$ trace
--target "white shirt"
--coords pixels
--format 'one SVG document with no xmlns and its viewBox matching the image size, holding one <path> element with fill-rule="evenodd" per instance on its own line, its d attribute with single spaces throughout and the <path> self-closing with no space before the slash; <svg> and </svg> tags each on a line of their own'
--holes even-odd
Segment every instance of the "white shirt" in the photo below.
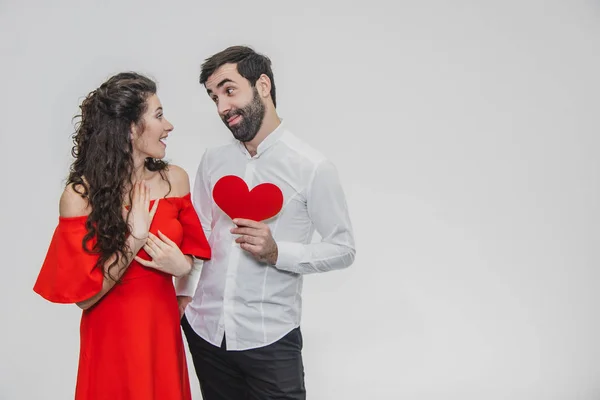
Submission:
<svg viewBox="0 0 600 400">
<path fill-rule="evenodd" d="M 202 155 L 193 190 L 193 202 L 212 250 L 212 258 L 203 264 L 199 279 L 197 263 L 190 275 L 176 280 L 177 295 L 193 295 L 193 300 L 186 309 L 185 314 L 194 331 L 205 340 L 219 347 L 225 334 L 227 350 L 245 350 L 269 345 L 299 326 L 301 318 L 303 274 L 329 271 L 346 267 L 353 263 L 355 255 L 354 237 L 345 197 L 334 165 L 318 152 L 300 140 L 281 124 L 261 142 L 254 157 L 250 156 L 244 145 L 239 141 L 208 150 Z M 278 248 L 277 265 L 269 265 L 257 261 L 234 241 L 238 236 L 229 232 L 234 223 L 214 202 L 211 195 L 215 183 L 224 175 L 235 175 L 244 179 L 250 189 L 259 184 L 268 182 L 277 185 L 283 193 L 284 201 L 282 209 L 278 215 L 266 221 Z M 322 238 L 320 242 L 311 243 L 315 229 Z"/>
</svg>

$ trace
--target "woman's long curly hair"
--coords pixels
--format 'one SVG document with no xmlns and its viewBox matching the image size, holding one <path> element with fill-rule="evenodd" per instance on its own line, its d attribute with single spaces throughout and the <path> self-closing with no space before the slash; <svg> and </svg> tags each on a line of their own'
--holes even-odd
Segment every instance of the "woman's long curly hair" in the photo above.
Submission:
<svg viewBox="0 0 600 400">
<path fill-rule="evenodd" d="M 74 118 L 79 118 L 73 138 L 74 145 L 71 152 L 75 159 L 71 166 L 67 185 L 73 184 L 73 189 L 88 201 L 91 210 L 86 223 L 87 233 L 82 241 L 84 250 L 99 255 L 96 267 L 103 267 L 111 257 L 116 256 L 106 270 L 111 277 L 110 270 L 118 265 L 121 259 L 131 252 L 125 241 L 131 230 L 123 214 L 126 194 L 131 205 L 132 176 L 134 169 L 133 150 L 131 138 L 131 129 L 134 124 L 143 132 L 143 116 L 147 109 L 147 99 L 156 93 L 156 83 L 150 79 L 135 72 L 125 72 L 113 76 L 86 97 L 80 106 L 81 114 Z M 147 158 L 144 166 L 151 171 L 158 171 L 166 181 L 165 171 L 168 165 L 165 161 Z M 90 241 L 96 237 L 96 244 L 90 249 Z"/>
</svg>

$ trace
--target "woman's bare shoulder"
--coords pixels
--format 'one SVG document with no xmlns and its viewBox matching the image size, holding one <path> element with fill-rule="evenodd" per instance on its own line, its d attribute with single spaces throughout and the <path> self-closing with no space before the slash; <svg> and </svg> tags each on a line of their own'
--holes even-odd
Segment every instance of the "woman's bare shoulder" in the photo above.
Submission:
<svg viewBox="0 0 600 400">
<path fill-rule="evenodd" d="M 59 206 L 59 212 L 61 217 L 73 217 L 90 215 L 91 208 L 87 199 L 82 196 L 83 188 L 80 184 L 76 188 L 73 184 L 68 184 L 61 195 Z"/>
<path fill-rule="evenodd" d="M 169 181 L 171 185 L 172 192 L 171 193 L 172 196 L 183 196 L 190 192 L 190 187 L 189 176 L 186 171 L 182 168 L 174 164 L 170 164 L 166 170 Z"/>
</svg>

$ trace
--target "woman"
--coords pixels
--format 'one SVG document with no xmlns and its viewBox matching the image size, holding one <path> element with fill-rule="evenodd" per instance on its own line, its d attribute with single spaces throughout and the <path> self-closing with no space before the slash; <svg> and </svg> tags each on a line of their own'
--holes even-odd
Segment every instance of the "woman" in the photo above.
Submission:
<svg viewBox="0 0 600 400">
<path fill-rule="evenodd" d="M 122 73 L 111 77 L 81 103 L 81 118 L 74 135 L 73 162 L 67 184 L 60 200 L 60 218 L 34 289 L 47 300 L 58 303 L 75 303 L 83 309 L 80 329 L 81 341 L 75 399 L 145 400 L 154 399 L 167 400 L 191 399 L 187 368 L 180 326 L 180 314 L 171 277 L 185 275 L 192 267 L 192 257 L 210 259 L 210 249 L 190 200 L 189 178 L 185 171 L 162 160 L 166 147 L 165 140 L 174 127 L 165 119 L 154 81 L 136 73 Z"/>
</svg>

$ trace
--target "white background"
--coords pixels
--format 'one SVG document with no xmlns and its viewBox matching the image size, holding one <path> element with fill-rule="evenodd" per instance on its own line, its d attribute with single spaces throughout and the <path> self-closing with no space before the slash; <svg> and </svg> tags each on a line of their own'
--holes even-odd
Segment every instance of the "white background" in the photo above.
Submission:
<svg viewBox="0 0 600 400">
<path fill-rule="evenodd" d="M 58 202 L 70 161 L 72 119 L 82 98 L 115 72 L 133 69 L 156 78 L 166 115 L 174 124 L 166 158 L 186 169 L 192 178 L 205 148 L 229 141 L 230 135 L 198 80 L 201 61 L 232 44 L 248 44 L 272 58 L 280 113 L 292 131 L 328 156 L 338 167 L 347 196 L 357 240 L 357 259 L 350 269 L 306 277 L 303 323 L 306 383 L 310 400 L 396 399 L 443 400 L 594 400 L 600 398 L 599 231 L 600 2 L 596 1 L 359 1 L 229 1 L 33 1 L 0 0 L 0 149 L 2 154 L 0 316 L 0 399 L 72 399 L 77 369 L 79 311 L 76 306 L 50 304 L 31 291 L 58 218 Z M 194 399 L 201 399 L 190 359 Z"/>
</svg>

